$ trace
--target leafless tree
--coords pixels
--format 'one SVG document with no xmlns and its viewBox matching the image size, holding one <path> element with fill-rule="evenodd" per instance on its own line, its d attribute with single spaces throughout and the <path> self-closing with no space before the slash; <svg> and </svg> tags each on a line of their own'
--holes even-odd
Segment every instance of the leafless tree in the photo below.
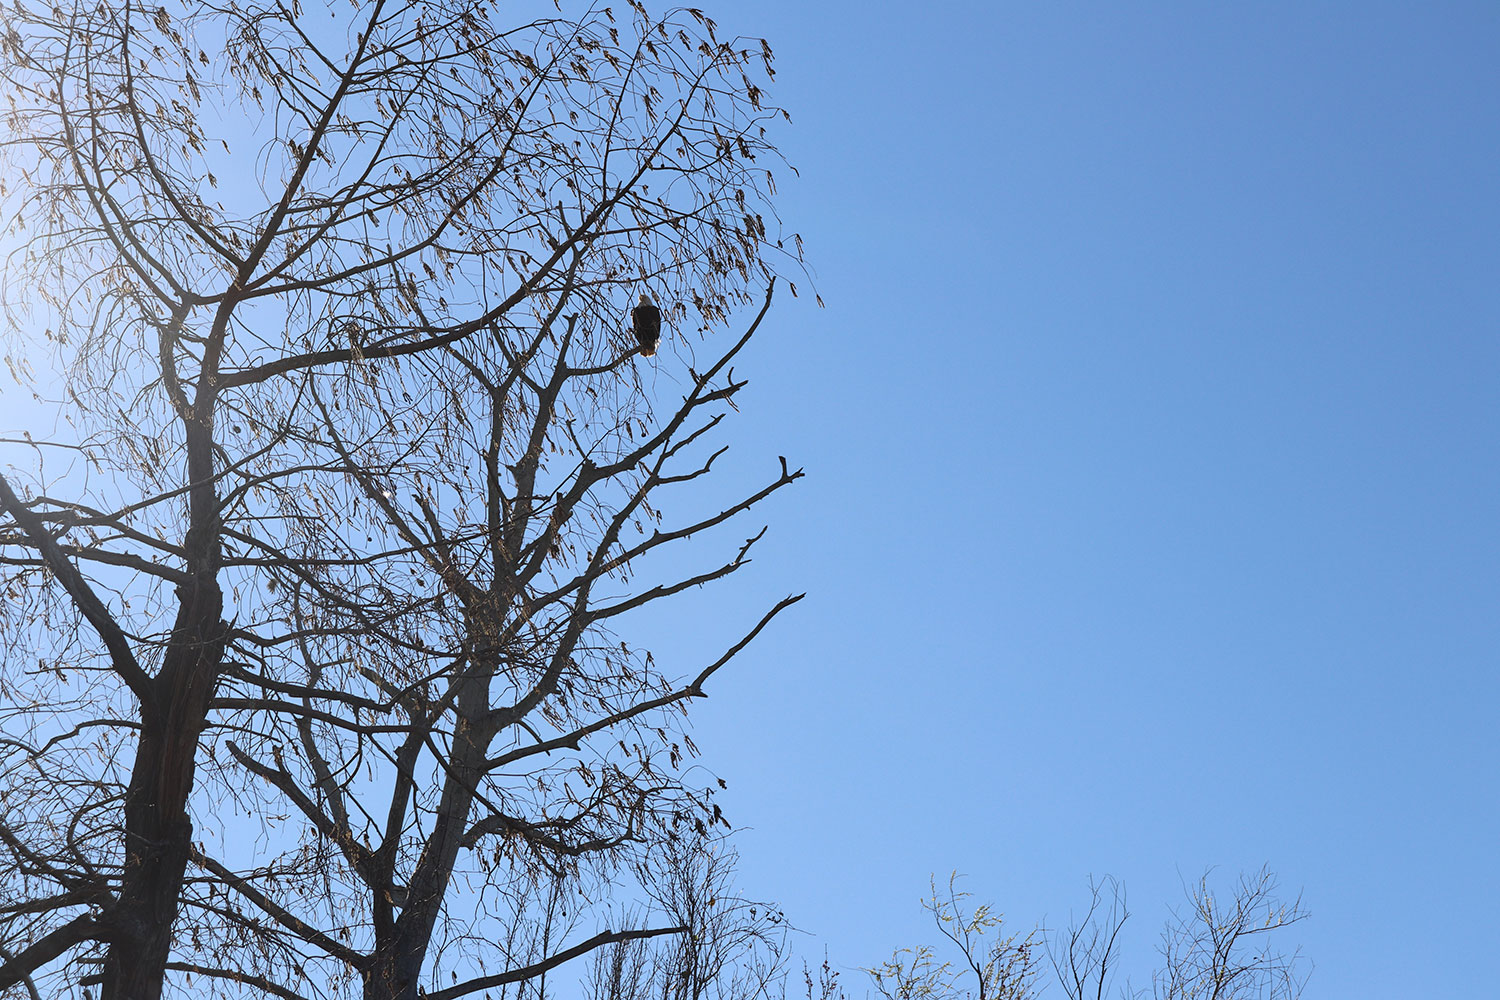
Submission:
<svg viewBox="0 0 1500 1000">
<path fill-rule="evenodd" d="M 684 838 L 668 842 L 657 864 L 639 867 L 635 874 L 659 909 L 688 931 L 655 941 L 640 939 L 620 942 L 595 952 L 585 995 L 595 1000 L 761 1000 L 780 987 L 783 994 L 787 922 L 778 908 L 739 897 L 733 878 L 735 857 L 721 841 Z"/>
<path fill-rule="evenodd" d="M 664 937 L 692 943 L 693 914 L 655 906 L 656 923 L 608 920 L 607 887 L 722 822 L 681 720 L 711 677 L 797 597 L 778 602 L 715 658 L 692 669 L 663 666 L 616 632 L 630 613 L 741 569 L 764 529 L 694 571 L 658 554 L 745 513 L 802 475 L 784 461 L 757 487 L 709 508 L 665 514 L 676 486 L 706 478 L 725 449 L 712 443 L 743 385 L 731 366 L 765 319 L 777 277 L 800 274 L 800 242 L 775 217 L 769 46 L 726 38 L 695 8 L 655 16 L 638 4 L 507 22 L 486 3 L 369 1 L 350 4 L 17 4 L 3 12 L 5 312 L 11 374 L 57 412 L 62 433 L 10 440 L 0 493 L 4 738 L 0 750 L 0 992 L 62 995 L 96 983 L 106 999 L 151 1000 L 167 990 L 289 997 L 453 998 L 535 982 L 561 963 L 607 945 Z M 662 303 L 669 341 L 647 369 L 623 319 L 640 291 Z"/>
<path fill-rule="evenodd" d="M 1082 917 L 1073 921 L 1059 936 L 1048 941 L 1048 955 L 1064 994 L 1071 1000 L 1104 1000 L 1120 958 L 1119 937 L 1130 915 L 1124 887 L 1115 879 L 1107 877 L 1101 881 L 1090 880 L 1090 902 Z"/>
<path fill-rule="evenodd" d="M 1176 913 L 1164 931 L 1161 940 L 1162 969 L 1154 976 L 1150 995 L 1157 1000 L 1298 1000 L 1304 989 L 1308 973 L 1299 952 L 1280 952 L 1271 936 L 1308 916 L 1299 896 L 1286 903 L 1279 898 L 1277 879 L 1267 868 L 1251 874 L 1241 875 L 1226 893 L 1216 892 L 1207 873 L 1187 890 L 1188 906 Z"/>
<path fill-rule="evenodd" d="M 954 872 L 941 892 L 933 882 L 932 895 L 921 903 L 956 954 L 955 960 L 942 959 L 932 946 L 920 946 L 897 951 L 891 959 L 867 971 L 877 992 L 886 1000 L 957 1000 L 966 996 L 980 1000 L 1024 1000 L 1032 996 L 1038 965 L 1040 940 L 1036 932 L 1004 934 L 1004 918 L 984 903 L 968 909 L 971 894 L 957 890 L 958 875 Z"/>
<path fill-rule="evenodd" d="M 1162 934 L 1160 949 L 1161 962 L 1148 989 L 1122 988 L 1122 996 L 1158 1000 L 1298 1000 L 1305 986 L 1308 972 L 1299 952 L 1286 953 L 1277 946 L 1278 932 L 1308 916 L 1299 896 L 1288 903 L 1279 900 L 1277 879 L 1267 868 L 1242 876 L 1223 893 L 1214 890 L 1210 872 L 1186 889 L 1188 906 L 1173 913 Z M 1110 880 L 1092 885 L 1091 904 L 1081 920 L 1075 922 L 1051 945 L 1050 956 L 1064 993 L 1071 1000 L 1103 1000 L 1120 961 L 1117 941 L 1129 916 L 1122 887 Z"/>
<path fill-rule="evenodd" d="M 954 958 L 945 958 L 939 949 L 923 946 L 898 950 L 889 961 L 867 970 L 877 993 L 886 1000 L 1032 1000 L 1043 992 L 1038 980 L 1040 952 L 1044 948 L 1067 1000 L 1102 1000 L 1113 993 L 1122 960 L 1121 933 L 1130 916 L 1123 886 L 1112 878 L 1090 882 L 1090 902 L 1082 916 L 1057 933 L 1003 934 L 1003 919 L 986 905 L 968 906 L 969 894 L 956 890 L 956 874 L 944 890 L 923 901 Z M 1308 976 L 1300 953 L 1280 949 L 1279 932 L 1308 916 L 1300 901 L 1279 902 L 1276 878 L 1264 868 L 1253 875 L 1243 875 L 1223 895 L 1215 892 L 1209 872 L 1187 889 L 1188 907 L 1174 912 L 1163 931 L 1159 965 L 1148 988 L 1121 987 L 1117 995 L 1132 1000 L 1299 1000 Z"/>
</svg>

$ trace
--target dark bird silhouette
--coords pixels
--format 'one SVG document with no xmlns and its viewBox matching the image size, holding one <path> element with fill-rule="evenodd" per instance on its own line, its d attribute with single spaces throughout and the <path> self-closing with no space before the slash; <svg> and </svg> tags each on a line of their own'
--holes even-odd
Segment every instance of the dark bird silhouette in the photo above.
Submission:
<svg viewBox="0 0 1500 1000">
<path fill-rule="evenodd" d="M 654 356 L 660 340 L 661 313 L 648 294 L 642 293 L 637 306 L 632 309 L 631 316 L 633 331 L 644 356 Z"/>
</svg>

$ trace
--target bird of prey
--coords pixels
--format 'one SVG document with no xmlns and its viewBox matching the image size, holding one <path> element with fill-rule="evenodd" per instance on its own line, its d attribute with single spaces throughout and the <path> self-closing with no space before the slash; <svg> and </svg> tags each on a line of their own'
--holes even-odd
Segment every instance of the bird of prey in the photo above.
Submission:
<svg viewBox="0 0 1500 1000">
<path fill-rule="evenodd" d="M 639 298 L 639 304 L 632 309 L 631 316 L 633 332 L 640 346 L 642 355 L 649 357 L 654 355 L 660 340 L 661 313 L 648 294 L 642 293 Z"/>
</svg>

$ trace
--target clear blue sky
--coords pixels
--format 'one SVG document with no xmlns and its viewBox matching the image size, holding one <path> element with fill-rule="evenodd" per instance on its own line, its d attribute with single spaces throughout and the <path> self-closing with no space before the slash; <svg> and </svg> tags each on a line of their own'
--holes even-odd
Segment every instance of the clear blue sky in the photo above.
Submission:
<svg viewBox="0 0 1500 1000">
<path fill-rule="evenodd" d="M 1269 863 L 1314 914 L 1292 937 L 1317 962 L 1309 996 L 1387 998 L 1494 996 L 1494 913 L 1500 894 L 1500 336 L 1500 3 L 805 3 L 788 0 L 718 12 L 726 27 L 769 36 L 778 54 L 779 98 L 795 115 L 784 145 L 803 178 L 785 188 L 785 216 L 806 234 L 827 310 L 785 302 L 752 359 L 734 456 L 744 470 L 784 452 L 810 473 L 768 516 L 773 530 L 748 578 L 680 612 L 682 650 L 717 651 L 717 637 L 790 588 L 811 593 L 714 685 L 695 734 L 729 787 L 750 889 L 777 899 L 839 967 L 873 964 L 893 947 L 930 939 L 915 904 L 931 873 L 957 869 L 1019 924 L 1065 921 L 1091 873 L 1122 877 L 1137 915 L 1126 945 L 1145 967 L 1167 904 L 1208 864 L 1232 873 Z"/>
</svg>

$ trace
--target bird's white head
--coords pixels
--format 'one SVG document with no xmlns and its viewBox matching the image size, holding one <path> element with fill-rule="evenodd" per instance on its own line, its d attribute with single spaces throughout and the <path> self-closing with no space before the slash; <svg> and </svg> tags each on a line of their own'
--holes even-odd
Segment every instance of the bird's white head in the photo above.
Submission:
<svg viewBox="0 0 1500 1000">
<path fill-rule="evenodd" d="M 639 303 L 643 305 L 650 305 L 654 303 L 648 293 L 641 293 L 639 297 Z"/>
</svg>

